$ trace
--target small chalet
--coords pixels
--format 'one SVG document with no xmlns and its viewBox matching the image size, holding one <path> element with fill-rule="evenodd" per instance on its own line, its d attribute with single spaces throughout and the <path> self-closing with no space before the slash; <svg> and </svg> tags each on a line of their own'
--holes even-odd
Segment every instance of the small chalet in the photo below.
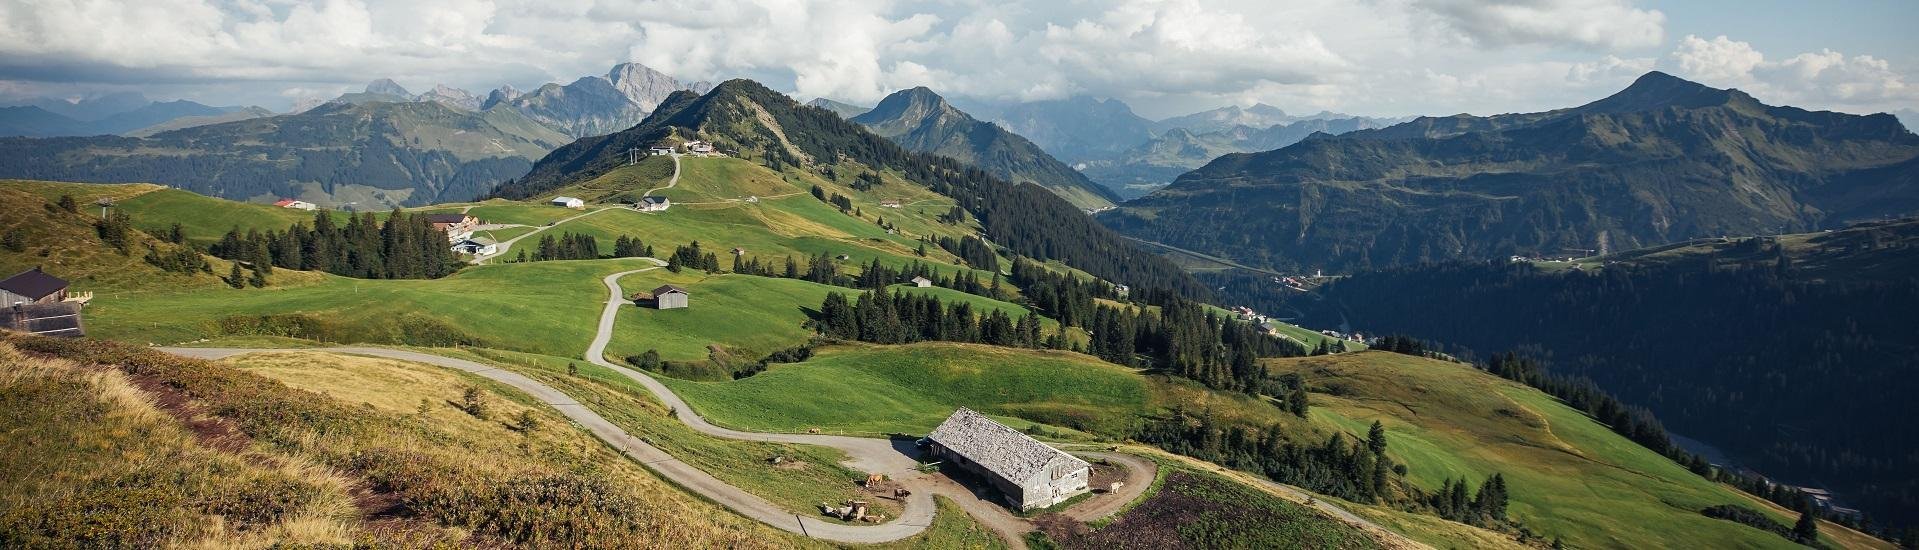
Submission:
<svg viewBox="0 0 1919 550">
<path fill-rule="evenodd" d="M 453 245 L 452 250 L 457 253 L 467 254 L 477 256 L 488 256 L 496 254 L 498 250 L 498 244 L 492 240 L 482 237 L 469 237 Z"/>
<path fill-rule="evenodd" d="M 1015 508 L 1023 510 L 1052 506 L 1089 490 L 1090 464 L 1056 449 L 972 410 L 962 407 L 957 410 L 927 437 L 930 456 L 983 478 Z"/>
<path fill-rule="evenodd" d="M 1130 287 L 1122 284 L 1116 284 L 1114 287 L 1114 291 L 1118 296 L 1123 298 L 1128 296 L 1130 292 Z"/>
<path fill-rule="evenodd" d="M 900 200 L 896 199 L 886 199 L 881 201 L 880 206 L 887 208 L 901 208 L 902 204 Z"/>
<path fill-rule="evenodd" d="M 662 196 L 645 196 L 640 199 L 636 206 L 640 211 L 665 211 L 670 208 L 671 202 L 669 198 Z"/>
<path fill-rule="evenodd" d="M 933 287 L 933 281 L 923 276 L 914 276 L 911 280 L 915 287 L 922 288 Z"/>
<path fill-rule="evenodd" d="M 469 238 L 479 223 L 479 219 L 464 213 L 438 213 L 425 215 L 426 221 L 431 224 L 434 229 L 445 232 L 448 237 L 449 242 L 458 243 Z"/>
<path fill-rule="evenodd" d="M 688 307 L 689 292 L 684 288 L 669 284 L 661 286 L 653 290 L 655 309 L 675 309 Z"/>
<path fill-rule="evenodd" d="M 656 156 L 665 156 L 673 154 L 673 147 L 666 145 L 655 145 L 648 149 L 649 155 Z"/>
<path fill-rule="evenodd" d="M 6 306 L 60 303 L 68 298 L 68 282 L 44 272 L 38 266 L 0 281 L 0 306 Z"/>
<path fill-rule="evenodd" d="M 683 146 L 690 152 L 700 154 L 708 154 L 714 151 L 713 147 L 710 143 L 695 140 L 686 142 Z"/>
<path fill-rule="evenodd" d="M 274 206 L 285 208 L 304 210 L 311 211 L 317 209 L 317 205 L 306 201 L 291 199 L 282 199 L 275 202 Z"/>
<path fill-rule="evenodd" d="M 579 198 L 564 196 L 559 196 L 551 199 L 551 204 L 562 207 L 579 209 L 584 207 L 584 201 Z"/>
</svg>

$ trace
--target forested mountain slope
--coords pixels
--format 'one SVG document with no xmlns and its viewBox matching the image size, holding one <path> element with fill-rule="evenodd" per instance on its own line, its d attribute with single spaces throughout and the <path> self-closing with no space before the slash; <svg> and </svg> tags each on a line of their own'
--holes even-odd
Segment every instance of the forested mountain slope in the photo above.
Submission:
<svg viewBox="0 0 1919 550">
<path fill-rule="evenodd" d="M 1461 263 L 1408 267 L 1358 274 L 1324 286 L 1313 297 L 1286 301 L 1301 310 L 1305 322 L 1432 339 L 1481 356 L 1515 349 L 1550 358 L 1550 372 L 1588 377 L 1627 402 L 1649 407 L 1675 432 L 1719 447 L 1736 463 L 1788 483 L 1832 489 L 1844 503 L 1881 520 L 1909 526 L 1919 521 L 1919 487 L 1911 473 L 1919 468 L 1919 432 L 1909 421 L 1909 396 L 1919 391 L 1919 256 L 1919 220 L 1865 224 L 1838 231 L 1772 237 L 1701 241 L 1564 263 Z"/>
<path fill-rule="evenodd" d="M 1155 193 L 1099 217 L 1105 223 L 1129 235 L 1268 268 L 1350 270 L 1448 259 L 1503 258 L 1512 255 L 1584 255 L 1593 250 L 1620 250 L 1709 236 L 1801 231 L 1919 210 L 1919 139 L 1890 115 L 1861 116 L 1764 105 L 1742 91 L 1713 89 L 1655 71 L 1616 95 L 1576 108 L 1532 114 L 1423 118 L 1387 128 L 1311 139 L 1272 152 L 1226 155 Z"/>
</svg>

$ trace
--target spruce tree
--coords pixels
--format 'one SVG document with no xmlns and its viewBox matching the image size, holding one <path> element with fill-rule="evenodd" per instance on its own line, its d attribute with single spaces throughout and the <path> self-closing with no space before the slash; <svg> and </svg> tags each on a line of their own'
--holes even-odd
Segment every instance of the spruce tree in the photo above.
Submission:
<svg viewBox="0 0 1919 550">
<path fill-rule="evenodd" d="M 1809 499 L 1802 498 L 1798 510 L 1800 515 L 1792 530 L 1793 538 L 1802 544 L 1813 545 L 1817 543 L 1818 537 L 1818 527 L 1816 521 L 1816 515 Z"/>
<path fill-rule="evenodd" d="M 241 266 L 236 260 L 232 265 L 230 272 L 226 279 L 227 284 L 237 289 L 244 287 L 245 282 Z"/>
<path fill-rule="evenodd" d="M 1374 455 L 1383 456 L 1387 447 L 1386 434 L 1383 425 L 1380 421 L 1375 420 L 1369 428 L 1367 444 L 1369 449 Z"/>
</svg>

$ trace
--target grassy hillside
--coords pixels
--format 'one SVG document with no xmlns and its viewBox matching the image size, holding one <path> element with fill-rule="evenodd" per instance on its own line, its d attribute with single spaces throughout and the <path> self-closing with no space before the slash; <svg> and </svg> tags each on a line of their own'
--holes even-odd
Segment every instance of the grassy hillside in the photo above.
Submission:
<svg viewBox="0 0 1919 550">
<path fill-rule="evenodd" d="M 1364 352 L 1322 357 L 1272 360 L 1269 368 L 1303 376 L 1313 392 L 1313 421 L 1360 435 L 1376 419 L 1387 427 L 1388 455 L 1409 466 L 1408 480 L 1425 491 L 1437 490 L 1448 477 L 1479 481 L 1502 472 L 1512 489 L 1511 515 L 1538 534 L 1561 537 L 1574 547 L 1794 547 L 1787 539 L 1744 526 L 1699 515 L 1699 510 L 1715 504 L 1747 503 L 1742 495 L 1693 474 L 1668 459 L 1622 438 L 1605 426 L 1538 391 L 1487 375 L 1464 365 L 1383 352 Z M 1777 519 L 1789 525 L 1795 517 L 1775 513 Z"/>
<path fill-rule="evenodd" d="M 855 292 L 847 289 L 798 280 L 735 275 L 710 275 L 689 270 L 675 275 L 665 269 L 625 276 L 620 283 L 627 292 L 648 292 L 663 284 L 678 284 L 690 292 L 689 308 L 662 310 L 645 307 L 625 307 L 619 312 L 608 354 L 616 360 L 651 349 L 658 351 L 662 359 L 676 361 L 705 361 L 716 346 L 724 356 L 750 362 L 779 350 L 805 343 L 813 332 L 802 326 L 829 292 Z"/>
<path fill-rule="evenodd" d="M 20 544 L 153 546 L 172 543 L 442 546 L 748 547 L 778 548 L 810 546 L 810 541 L 734 516 L 680 492 L 519 393 L 463 374 L 370 361 L 298 362 L 237 369 L 125 346 L 82 341 L 8 337 L 0 356 L 9 368 L 0 388 L 9 403 L 36 403 L 37 407 L 4 407 L 12 427 L 44 435 L 37 438 L 5 438 L 0 447 L 10 464 L 0 489 L 8 495 L 3 536 Z M 487 420 L 454 407 L 466 387 L 479 387 L 491 406 Z M 69 447 L 67 456 L 34 441 L 94 441 Z M 507 423 L 525 410 L 539 422 L 531 431 Z M 57 470 L 30 466 L 58 459 Z M 22 361 L 13 346 L 34 355 Z"/>
<path fill-rule="evenodd" d="M 89 309 L 90 332 L 97 336 L 134 342 L 172 343 L 226 336 L 280 336 L 322 341 L 430 345 L 469 345 L 573 357 L 589 343 L 605 291 L 598 278 L 614 272 L 653 266 L 640 260 L 596 260 L 477 266 L 438 280 L 364 280 L 308 273 L 312 280 L 237 290 L 223 287 L 198 292 L 154 287 L 98 299 Z M 275 270 L 276 276 L 301 272 Z"/>
<path fill-rule="evenodd" d="M 190 240 L 205 243 L 216 241 L 230 229 L 283 231 L 294 223 L 312 224 L 314 212 L 276 207 L 269 205 L 225 200 L 151 184 L 97 184 L 15 180 L 0 180 L 0 188 L 19 190 L 37 195 L 51 202 L 63 195 L 72 195 L 83 206 L 82 213 L 98 217 L 100 210 L 94 203 L 101 198 L 112 199 L 115 208 L 127 213 L 133 219 L 135 227 L 150 231 L 164 230 L 176 223 L 180 224 Z M 345 216 L 343 212 L 334 212 L 335 216 Z"/>
<path fill-rule="evenodd" d="M 823 350 L 808 362 L 775 366 L 760 374 L 740 380 L 718 382 L 666 381 L 700 412 L 718 424 L 749 430 L 795 432 L 816 428 L 845 434 L 927 433 L 956 408 L 962 405 L 1004 418 L 1012 416 L 1014 426 L 1036 422 L 1112 436 L 1129 432 L 1132 420 L 1153 406 L 1153 384 L 1133 371 L 1079 354 L 1011 349 L 971 344 L 926 343 L 903 346 L 842 345 Z"/>
</svg>

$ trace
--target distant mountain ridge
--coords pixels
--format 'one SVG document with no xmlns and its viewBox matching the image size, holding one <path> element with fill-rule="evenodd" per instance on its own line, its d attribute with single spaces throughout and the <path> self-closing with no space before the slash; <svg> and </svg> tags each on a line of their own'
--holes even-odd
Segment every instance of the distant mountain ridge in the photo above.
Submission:
<svg viewBox="0 0 1919 550">
<path fill-rule="evenodd" d="M 1317 134 L 1338 135 L 1358 130 L 1384 127 L 1381 119 L 1366 117 L 1351 117 L 1335 119 L 1306 118 L 1261 128 L 1239 125 L 1211 132 L 1201 133 L 1182 127 L 1171 128 L 1149 141 L 1108 159 L 1085 162 L 1081 169 L 1089 178 L 1120 191 L 1121 197 L 1136 198 L 1147 193 L 1135 189 L 1156 188 L 1223 155 L 1271 150 L 1287 146 Z"/>
<path fill-rule="evenodd" d="M 164 131 L 145 138 L 114 137 L 0 138 L 0 173 L 7 177 L 94 182 L 153 182 L 235 200 L 269 200 L 275 197 L 299 197 L 335 207 L 352 201 L 365 209 L 471 199 L 500 181 L 521 175 L 539 158 L 568 138 L 510 109 L 479 112 L 458 110 L 436 102 L 337 102 L 297 114 L 265 117 Z"/>
<path fill-rule="evenodd" d="M 1425 117 L 1386 128 L 1310 138 L 1277 151 L 1223 156 L 1161 190 L 1100 217 L 1103 222 L 1132 236 L 1269 268 L 1346 270 L 1440 260 L 1564 254 L 1570 251 L 1632 248 L 1704 236 L 1810 230 L 1854 220 L 1919 211 L 1919 139 L 1887 114 L 1863 116 L 1768 106 L 1737 90 L 1717 90 L 1654 71 L 1617 94 L 1577 107 L 1546 112 L 1480 117 Z"/>
<path fill-rule="evenodd" d="M 1119 201 L 1119 197 L 1053 157 L 1026 139 L 995 125 L 975 119 L 924 86 L 892 93 L 872 109 L 850 119 L 910 150 L 946 156 L 980 168 L 997 177 L 1012 182 L 1032 182 L 1053 191 L 1081 208 L 1094 209 L 1111 206 Z"/>
<path fill-rule="evenodd" d="M 583 77 L 565 85 L 550 83 L 524 94 L 507 87 L 492 92 L 485 104 L 488 108 L 504 104 L 530 117 L 576 138 L 617 132 L 639 123 L 673 92 L 684 90 L 703 93 L 711 88 L 711 84 L 704 82 L 684 83 L 638 63 L 622 63 L 614 67 L 605 75 Z"/>
<path fill-rule="evenodd" d="M 211 117 L 247 110 L 243 107 L 212 107 L 185 99 L 165 102 L 151 102 L 132 108 L 119 104 L 109 108 L 89 108 L 74 104 L 67 108 L 53 107 L 65 112 L 81 114 L 92 118 L 81 119 L 48 110 L 48 106 L 65 102 L 33 101 L 26 105 L 0 107 L 0 136 L 27 137 L 43 137 L 109 135 L 123 134 L 181 118 L 196 117 Z"/>
<path fill-rule="evenodd" d="M 826 109 L 833 112 L 841 117 L 850 119 L 866 112 L 872 109 L 871 107 L 864 107 L 821 97 L 807 102 L 806 105 Z"/>
</svg>

